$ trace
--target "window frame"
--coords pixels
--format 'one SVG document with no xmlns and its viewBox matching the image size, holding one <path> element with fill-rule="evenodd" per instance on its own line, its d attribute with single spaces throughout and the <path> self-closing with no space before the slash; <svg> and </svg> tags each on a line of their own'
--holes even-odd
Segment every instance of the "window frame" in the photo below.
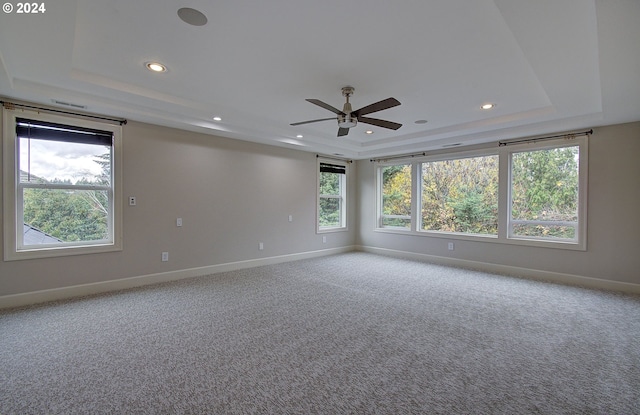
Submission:
<svg viewBox="0 0 640 415">
<path fill-rule="evenodd" d="M 588 136 L 581 136 L 570 139 L 557 139 L 473 150 L 445 152 L 427 156 L 407 158 L 378 163 L 376 167 L 376 210 L 374 232 L 392 233 L 419 236 L 518 245 L 586 251 L 587 244 Z M 564 147 L 579 146 L 578 207 L 578 223 L 577 228 L 578 236 L 575 241 L 559 239 L 549 239 L 515 236 L 511 236 L 508 231 L 511 226 L 511 154 L 528 150 L 532 151 Z M 452 160 L 492 155 L 498 155 L 498 235 L 425 230 L 421 230 L 422 186 L 421 164 L 425 162 Z M 412 208 L 410 229 L 382 226 L 382 169 L 390 165 L 412 165 Z"/>
<path fill-rule="evenodd" d="M 418 174 L 416 186 L 419 217 L 417 217 L 416 229 L 419 233 L 439 235 L 453 235 L 486 238 L 490 238 L 494 239 L 499 237 L 500 233 L 499 219 L 500 203 L 500 167 L 498 167 L 498 234 L 487 234 L 460 232 L 456 232 L 433 230 L 428 230 L 422 229 L 422 195 L 423 197 L 422 186 L 423 179 L 422 172 L 422 164 L 424 163 L 466 159 L 491 156 L 498 156 L 498 166 L 500 165 L 500 156 L 499 152 L 492 149 L 478 151 L 467 151 L 454 153 L 450 153 L 445 155 L 425 157 L 416 162 Z"/>
<path fill-rule="evenodd" d="M 122 251 L 122 162 L 122 126 L 42 112 L 8 109 L 4 108 L 3 113 L 3 212 L 4 259 L 8 261 L 41 258 L 57 257 L 118 251 Z M 23 189 L 28 188 L 65 189 L 68 185 L 49 184 L 45 186 L 26 185 L 20 181 L 19 162 L 19 144 L 16 129 L 16 123 L 18 118 L 110 132 L 113 136 L 111 155 L 111 186 L 107 191 L 110 197 L 108 220 L 111 232 L 111 240 L 91 241 L 56 244 L 43 244 L 39 246 L 24 245 L 22 212 L 19 203 L 23 203 Z M 102 186 L 84 185 L 72 185 L 76 190 L 106 190 Z"/>
<path fill-rule="evenodd" d="M 507 208 L 505 209 L 504 230 L 507 239 L 513 244 L 546 247 L 552 246 L 567 249 L 586 251 L 587 247 L 587 209 L 588 199 L 587 195 L 588 183 L 588 136 L 583 136 L 570 139 L 553 140 L 537 143 L 521 144 L 508 146 L 504 152 L 508 178 L 505 191 L 507 200 Z M 512 235 L 512 221 L 511 217 L 512 201 L 511 189 L 512 159 L 513 154 L 529 151 L 536 151 L 570 147 L 577 146 L 579 151 L 578 168 L 578 219 L 576 227 L 577 236 L 576 240 L 560 239 L 550 239 L 516 236 Z"/>
<path fill-rule="evenodd" d="M 377 191 L 376 196 L 376 229 L 383 229 L 388 232 L 393 232 L 404 233 L 413 231 L 415 227 L 415 219 L 413 213 L 415 210 L 417 205 L 414 195 L 416 194 L 415 190 L 416 180 L 415 182 L 416 166 L 408 161 L 401 161 L 396 163 L 390 162 L 380 163 L 376 171 L 376 187 Z M 411 172 L 411 213 L 408 217 L 404 215 L 384 215 L 383 172 L 384 168 L 396 166 L 406 166 L 410 166 Z M 409 219 L 409 227 L 391 226 L 384 226 L 384 218 L 393 218 L 395 217 L 402 219 Z"/>
<path fill-rule="evenodd" d="M 347 210 L 347 195 L 349 171 L 349 162 L 345 161 L 318 157 L 317 160 L 316 170 L 317 174 L 316 189 L 316 234 L 344 231 L 348 231 Z M 346 173 L 340 174 L 340 195 L 323 195 L 320 193 L 321 173 L 320 168 L 321 164 L 329 164 L 344 167 Z M 338 199 L 340 208 L 340 224 L 337 226 L 321 226 L 320 223 L 321 210 L 320 205 L 322 199 Z"/>
</svg>

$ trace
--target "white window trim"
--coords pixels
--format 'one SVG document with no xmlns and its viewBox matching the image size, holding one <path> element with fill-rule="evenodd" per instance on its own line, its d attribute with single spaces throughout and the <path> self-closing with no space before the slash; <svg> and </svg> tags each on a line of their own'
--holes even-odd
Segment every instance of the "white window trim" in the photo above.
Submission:
<svg viewBox="0 0 640 415">
<path fill-rule="evenodd" d="M 415 212 L 418 205 L 416 199 L 413 195 L 416 194 L 416 182 L 415 177 L 417 169 L 417 164 L 406 160 L 404 161 L 380 163 L 377 167 L 376 172 L 376 215 L 376 230 L 382 230 L 391 233 L 398 233 L 402 234 L 414 231 L 416 230 L 415 220 L 413 212 Z M 411 176 L 412 182 L 411 187 L 412 191 L 411 210 L 412 214 L 408 216 L 402 215 L 383 215 L 383 193 L 382 189 L 383 181 L 383 174 L 382 170 L 386 167 L 395 166 L 401 166 L 404 165 L 411 165 Z M 410 219 L 410 226 L 409 228 L 397 226 L 384 226 L 383 224 L 384 218 L 388 218 L 391 217 Z"/>
<path fill-rule="evenodd" d="M 317 177 L 316 184 L 316 233 L 320 234 L 323 233 L 339 232 L 348 231 L 347 199 L 349 170 L 349 163 L 345 161 L 317 157 L 316 172 Z M 320 168 L 321 163 L 331 164 L 343 166 L 345 167 L 345 173 L 342 179 L 342 196 L 326 195 L 322 196 L 325 198 L 338 198 L 342 200 L 341 209 L 341 226 L 325 227 L 320 227 L 320 202 L 321 198 L 320 189 L 320 179 L 321 175 Z"/>
<path fill-rule="evenodd" d="M 511 244 L 547 247 L 553 247 L 574 250 L 587 251 L 587 209 L 588 199 L 587 195 L 588 183 L 588 136 L 581 136 L 568 141 L 562 139 L 533 144 L 522 144 L 510 146 L 503 148 L 504 157 L 506 166 L 506 180 L 504 192 L 506 200 L 506 205 L 503 232 L 507 234 L 506 238 Z M 578 169 L 578 222 L 576 226 L 578 237 L 576 241 L 559 239 L 548 239 L 528 237 L 511 236 L 511 199 L 511 155 L 518 152 L 544 150 L 567 147 L 569 146 L 578 146 L 580 155 Z"/>
<path fill-rule="evenodd" d="M 437 156 L 430 156 L 422 158 L 416 162 L 416 182 L 414 187 L 416 196 L 416 213 L 421 216 L 422 202 L 422 190 L 421 186 L 422 180 L 422 174 L 421 163 L 428 162 L 434 162 L 470 158 L 499 155 L 499 152 L 494 149 L 486 149 L 474 151 L 464 151 Z M 480 238 L 483 240 L 499 238 L 499 230 L 498 235 L 484 234 L 477 234 L 458 232 L 452 232 L 432 230 L 425 230 L 421 229 L 421 224 L 420 217 L 418 216 L 416 218 L 415 230 L 421 234 L 429 234 L 429 236 L 446 237 L 450 235 L 454 235 L 462 237 L 467 237 L 475 239 Z M 500 186 L 500 175 L 498 181 Z M 498 201 L 498 207 L 499 205 L 500 201 Z"/>
<path fill-rule="evenodd" d="M 122 130 L 121 126 L 33 111 L 3 109 L 3 212 L 4 260 L 8 261 L 110 252 L 122 250 Z M 113 232 L 113 240 L 108 243 L 100 242 L 88 242 L 80 246 L 73 244 L 73 246 L 62 244 L 40 246 L 36 249 L 21 249 L 21 235 L 23 231 L 23 225 L 18 213 L 17 204 L 20 200 L 19 183 L 19 174 L 16 170 L 18 149 L 15 127 L 17 117 L 24 117 L 35 120 L 102 130 L 112 132 L 113 136 L 112 168 L 113 182 L 112 208 Z"/>
<path fill-rule="evenodd" d="M 402 159 L 391 162 L 379 163 L 376 167 L 376 197 L 375 232 L 450 239 L 539 247 L 586 251 L 587 241 L 588 135 L 574 138 L 569 142 L 563 139 L 551 140 L 543 142 L 514 145 L 488 149 L 454 152 L 408 159 Z M 510 205 L 510 166 L 511 154 L 525 150 L 541 150 L 569 146 L 578 144 L 580 153 L 579 166 L 579 186 L 578 237 L 577 241 L 541 239 L 508 236 L 511 203 Z M 499 155 L 498 210 L 498 235 L 491 235 L 422 230 L 420 229 L 421 189 L 420 184 L 421 178 L 420 163 L 427 162 L 457 159 L 493 155 Z M 382 227 L 382 168 L 389 166 L 412 164 L 412 207 L 411 228 Z"/>
</svg>

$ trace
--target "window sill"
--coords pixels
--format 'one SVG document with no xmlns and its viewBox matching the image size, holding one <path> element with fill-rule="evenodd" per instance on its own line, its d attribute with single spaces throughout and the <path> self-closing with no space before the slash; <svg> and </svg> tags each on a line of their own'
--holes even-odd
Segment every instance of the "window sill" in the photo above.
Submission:
<svg viewBox="0 0 640 415">
<path fill-rule="evenodd" d="M 416 231 L 407 229 L 395 228 L 375 228 L 373 232 L 401 235 L 434 238 L 440 238 L 452 240 L 462 240 L 478 242 L 496 243 L 500 244 L 538 247 L 556 249 L 582 251 L 586 251 L 586 243 L 581 242 L 541 240 L 537 239 L 515 238 L 508 238 L 495 235 L 469 234 L 456 233 L 432 231 Z"/>
<path fill-rule="evenodd" d="M 18 251 L 14 251 L 10 249 L 5 250 L 4 261 L 24 260 L 46 258 L 64 257 L 78 255 L 94 254 L 111 252 L 122 251 L 122 246 L 115 244 L 99 244 L 101 245 L 96 245 L 77 247 L 58 247 L 42 249 L 27 249 Z"/>
<path fill-rule="evenodd" d="M 318 234 L 327 233 L 344 232 L 348 231 L 348 228 L 346 227 L 337 227 L 333 228 L 323 228 L 317 229 L 316 233 Z"/>
</svg>

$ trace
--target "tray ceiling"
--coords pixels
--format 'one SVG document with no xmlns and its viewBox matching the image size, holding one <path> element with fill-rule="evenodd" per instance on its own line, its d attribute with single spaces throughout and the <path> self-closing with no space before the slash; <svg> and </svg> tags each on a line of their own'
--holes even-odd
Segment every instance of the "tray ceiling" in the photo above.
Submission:
<svg viewBox="0 0 640 415">
<path fill-rule="evenodd" d="M 182 21 L 176 12 L 185 4 L 172 1 L 137 0 L 133 1 L 66 0 L 47 3 L 45 13 L 28 15 L 0 14 L 0 96 L 51 105 L 56 100 L 86 107 L 86 111 L 231 138 L 355 158 L 365 158 L 436 149 L 453 144 L 468 145 L 615 123 L 640 120 L 640 54 L 636 39 L 640 39 L 640 1 L 589 1 L 467 0 L 371 2 L 366 0 L 307 2 L 295 0 L 212 2 L 201 0 L 187 4 L 207 16 L 207 24 L 195 27 Z M 375 117 L 404 124 L 398 131 L 358 124 L 346 137 L 336 137 L 337 122 L 330 121 L 293 127 L 289 123 L 332 116 L 328 111 L 304 101 L 313 97 L 342 109 L 341 87 L 354 86 L 353 109 L 390 97 L 398 99 L 403 105 L 376 113 Z M 158 61 L 168 68 L 163 74 L 146 70 L 145 62 Z M 480 105 L 489 102 L 497 106 L 491 110 L 481 110 Z"/>
</svg>

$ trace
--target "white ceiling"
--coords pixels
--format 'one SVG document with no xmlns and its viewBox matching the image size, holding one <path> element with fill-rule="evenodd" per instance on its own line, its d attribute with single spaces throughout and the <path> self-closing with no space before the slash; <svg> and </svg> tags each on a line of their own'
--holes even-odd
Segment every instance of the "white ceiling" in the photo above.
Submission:
<svg viewBox="0 0 640 415">
<path fill-rule="evenodd" d="M 46 12 L 37 14 L 0 13 L 0 96 L 50 105 L 56 100 L 86 106 L 86 111 L 239 139 L 359 159 L 436 149 L 453 144 L 468 145 L 640 120 L 640 0 L 620 0 L 349 0 L 244 0 L 222 1 L 198 0 L 60 0 L 45 2 Z M 392 96 L 403 105 L 368 115 L 404 124 L 397 132 L 360 123 L 345 137 L 337 137 L 337 122 L 329 121 L 292 127 L 290 123 L 333 116 L 331 112 L 305 101 L 313 97 L 341 109 L 344 102 L 340 88 L 348 84 L 356 88 L 351 100 L 354 110 Z M 198 27 L 185 24 L 176 13 L 182 6 L 196 9 L 207 15 L 208 24 Z M 144 68 L 147 61 L 160 61 L 169 68 L 166 73 L 153 73 Z M 480 109 L 481 103 L 492 102 L 498 106 L 489 112 Z"/>
</svg>

